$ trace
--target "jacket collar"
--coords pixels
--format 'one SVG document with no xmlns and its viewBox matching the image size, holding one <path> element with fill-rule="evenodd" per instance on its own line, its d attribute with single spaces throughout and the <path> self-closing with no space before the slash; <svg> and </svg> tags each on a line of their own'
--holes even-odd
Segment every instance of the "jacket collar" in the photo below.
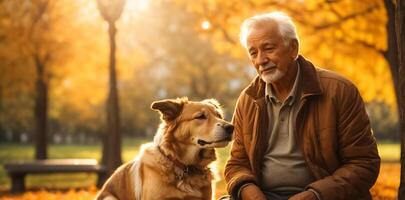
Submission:
<svg viewBox="0 0 405 200">
<path fill-rule="evenodd" d="M 323 92 L 320 84 L 320 80 L 315 67 L 310 61 L 306 60 L 303 56 L 299 55 L 297 59 L 301 72 L 299 83 L 301 89 L 302 94 L 301 98 L 314 95 L 321 95 Z M 255 78 L 246 89 L 246 93 L 254 99 L 257 100 L 264 98 L 266 85 L 264 81 L 257 75 Z"/>
</svg>

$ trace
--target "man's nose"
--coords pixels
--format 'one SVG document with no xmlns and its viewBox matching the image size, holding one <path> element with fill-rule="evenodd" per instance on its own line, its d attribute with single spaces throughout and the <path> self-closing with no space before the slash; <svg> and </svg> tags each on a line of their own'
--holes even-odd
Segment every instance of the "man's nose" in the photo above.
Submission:
<svg viewBox="0 0 405 200">
<path fill-rule="evenodd" d="M 266 54 L 262 52 L 259 51 L 258 54 L 258 58 L 257 56 L 258 62 L 258 64 L 261 65 L 267 64 L 269 61 L 269 60 Z"/>
</svg>

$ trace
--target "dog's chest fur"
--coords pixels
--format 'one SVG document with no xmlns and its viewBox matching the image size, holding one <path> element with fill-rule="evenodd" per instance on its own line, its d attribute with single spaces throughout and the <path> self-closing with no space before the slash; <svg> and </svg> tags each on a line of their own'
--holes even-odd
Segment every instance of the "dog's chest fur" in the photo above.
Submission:
<svg viewBox="0 0 405 200">
<path fill-rule="evenodd" d="M 187 172 L 177 166 L 170 160 L 160 152 L 156 146 L 150 146 L 149 148 L 145 149 L 144 154 L 141 159 L 141 168 L 149 168 L 149 170 L 145 170 L 140 173 L 148 173 L 143 175 L 143 194 L 153 194 L 160 197 L 159 193 L 168 200 L 168 198 L 193 199 L 191 198 L 199 199 L 203 199 L 204 193 L 211 192 L 211 181 L 213 180 L 213 175 L 209 167 L 191 170 Z M 153 192 L 145 191 L 151 188 L 149 184 L 154 185 L 156 180 L 160 181 L 159 185 L 156 185 L 156 188 L 152 188 Z M 204 191 L 209 189 L 210 191 Z M 172 191 L 169 193 L 166 191 Z M 173 192 L 174 190 L 178 192 Z"/>
</svg>

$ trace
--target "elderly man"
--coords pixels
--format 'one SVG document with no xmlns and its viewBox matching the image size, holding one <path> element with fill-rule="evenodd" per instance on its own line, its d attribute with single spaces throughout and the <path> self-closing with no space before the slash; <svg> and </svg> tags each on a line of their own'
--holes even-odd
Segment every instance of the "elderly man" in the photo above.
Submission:
<svg viewBox="0 0 405 200">
<path fill-rule="evenodd" d="M 245 20 L 241 28 L 241 43 L 247 50 L 250 60 L 257 71 L 258 75 L 239 97 L 233 119 L 235 127 L 235 140 L 225 170 L 225 177 L 229 193 L 233 199 L 310 200 L 349 200 L 372 199 L 369 190 L 375 182 L 379 172 L 380 162 L 375 139 L 370 128 L 370 124 L 363 101 L 355 85 L 344 77 L 333 72 L 315 67 L 311 62 L 299 55 L 299 42 L 294 24 L 288 16 L 279 12 L 255 16 Z"/>
</svg>

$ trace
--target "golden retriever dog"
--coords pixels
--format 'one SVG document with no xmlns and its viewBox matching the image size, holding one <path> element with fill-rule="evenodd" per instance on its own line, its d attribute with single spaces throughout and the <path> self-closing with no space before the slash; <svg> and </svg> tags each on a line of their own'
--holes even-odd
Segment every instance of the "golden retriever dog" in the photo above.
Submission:
<svg viewBox="0 0 405 200">
<path fill-rule="evenodd" d="M 142 145 L 139 155 L 131 162 L 125 164 L 118 168 L 106 182 L 96 197 L 97 200 L 180 200 L 205 200 L 212 199 L 212 183 L 215 176 L 208 165 L 216 159 L 215 148 L 225 147 L 232 140 L 233 126 L 228 122 L 224 120 L 222 111 L 217 101 L 212 99 L 200 101 L 201 102 L 190 101 L 185 98 L 171 99 L 152 102 L 151 108 L 161 113 L 161 124 L 154 138 L 154 142 Z"/>
</svg>

